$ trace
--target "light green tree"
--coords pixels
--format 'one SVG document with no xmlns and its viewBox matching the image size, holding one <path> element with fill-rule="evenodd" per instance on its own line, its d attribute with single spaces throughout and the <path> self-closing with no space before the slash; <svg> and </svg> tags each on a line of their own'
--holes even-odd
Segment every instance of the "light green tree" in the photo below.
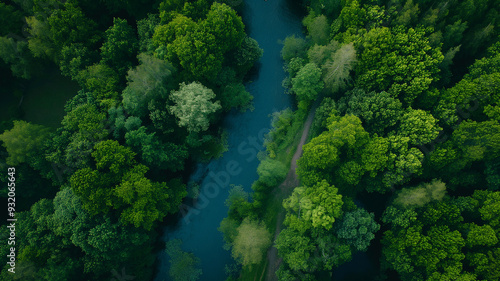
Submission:
<svg viewBox="0 0 500 281">
<path fill-rule="evenodd" d="M 328 88 L 334 93 L 346 87 L 347 83 L 350 78 L 350 72 L 354 67 L 356 63 L 356 51 L 353 44 L 352 43 L 341 46 L 341 48 L 336 51 L 332 55 L 326 62 L 323 66 L 323 79 L 327 88 Z"/>
<path fill-rule="evenodd" d="M 32 124 L 22 120 L 15 120 L 13 128 L 4 132 L 0 136 L 0 138 L 9 155 L 7 159 L 7 164 L 12 165 L 17 165 L 26 162 L 32 157 L 40 153 L 45 141 L 49 135 L 49 129 L 41 125 Z"/>
<path fill-rule="evenodd" d="M 169 111 L 177 117 L 179 126 L 186 127 L 188 131 L 195 132 L 206 131 L 210 124 L 210 116 L 221 108 L 220 101 L 212 101 L 215 97 L 214 92 L 196 81 L 189 84 L 181 83 L 179 90 L 171 92 L 170 99 L 174 102 L 173 106 L 168 107 Z"/>
<path fill-rule="evenodd" d="M 266 229 L 265 225 L 261 222 L 245 219 L 236 230 L 237 234 L 234 238 L 233 245 L 232 254 L 234 258 L 240 261 L 243 266 L 250 266 L 255 264 L 259 264 L 262 259 L 265 255 L 266 251 L 271 244 L 272 234 Z"/>
<path fill-rule="evenodd" d="M 342 195 L 336 193 L 339 190 L 324 180 L 311 187 L 296 187 L 291 196 L 283 201 L 283 206 L 288 212 L 285 222 L 290 227 L 294 228 L 302 232 L 312 227 L 321 227 L 327 230 L 331 229 L 334 223 L 342 214 L 342 207 L 343 203 L 342 199 Z"/>
</svg>

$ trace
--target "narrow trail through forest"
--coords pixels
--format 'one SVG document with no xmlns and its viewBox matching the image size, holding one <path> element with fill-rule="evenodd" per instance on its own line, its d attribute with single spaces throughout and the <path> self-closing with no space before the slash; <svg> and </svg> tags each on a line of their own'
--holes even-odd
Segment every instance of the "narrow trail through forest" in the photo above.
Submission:
<svg viewBox="0 0 500 281">
<path fill-rule="evenodd" d="M 322 96 L 319 96 L 315 101 L 310 110 L 303 127 L 301 138 L 298 144 L 295 152 L 292 158 L 289 171 L 283 183 L 277 188 L 273 194 L 277 200 L 281 201 L 290 195 L 295 187 L 299 186 L 300 182 L 296 173 L 297 161 L 302 154 L 303 150 L 302 148 L 306 141 L 309 134 L 309 131 L 315 116 L 315 112 L 320 103 Z M 277 271 L 283 259 L 277 256 L 277 250 L 274 246 L 276 239 L 280 233 L 285 216 L 285 211 L 283 208 L 277 216 L 276 227 L 273 240 L 273 246 L 269 248 L 267 255 L 268 264 L 267 268 L 266 279 L 268 281 L 277 281 L 276 271 Z"/>
</svg>

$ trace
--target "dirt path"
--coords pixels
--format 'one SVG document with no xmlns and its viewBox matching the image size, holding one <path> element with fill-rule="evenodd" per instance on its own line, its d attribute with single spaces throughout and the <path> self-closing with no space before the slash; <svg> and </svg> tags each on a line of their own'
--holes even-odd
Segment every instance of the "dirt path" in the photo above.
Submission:
<svg viewBox="0 0 500 281">
<path fill-rule="evenodd" d="M 290 168 L 286 178 L 276 191 L 275 194 L 276 198 L 281 201 L 290 195 L 295 187 L 299 186 L 300 183 L 296 173 L 297 161 L 302 154 L 303 150 L 302 148 L 308 136 L 310 128 L 314 119 L 315 112 L 322 98 L 319 96 L 312 106 L 304 125 L 300 141 L 297 146 L 297 148 L 292 158 Z M 282 261 L 282 259 L 278 257 L 276 248 L 273 246 L 269 248 L 267 253 L 268 267 L 267 265 L 266 281 L 276 281 L 277 277 L 275 273 L 278 269 Z M 275 241 L 279 234 L 280 233 L 285 216 L 285 210 L 283 209 L 278 215 L 273 241 Z"/>
</svg>

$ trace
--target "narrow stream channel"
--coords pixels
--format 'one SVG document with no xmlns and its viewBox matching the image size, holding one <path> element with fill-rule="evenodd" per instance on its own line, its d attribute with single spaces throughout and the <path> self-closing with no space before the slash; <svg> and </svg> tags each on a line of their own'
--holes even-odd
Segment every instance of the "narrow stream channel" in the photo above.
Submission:
<svg viewBox="0 0 500 281">
<path fill-rule="evenodd" d="M 183 250 L 194 253 L 201 261 L 201 266 L 203 273 L 200 280 L 205 281 L 225 281 L 225 265 L 233 262 L 229 251 L 224 250 L 222 235 L 217 229 L 221 221 L 227 214 L 228 209 L 224 204 L 231 184 L 242 185 L 246 191 L 251 192 L 251 185 L 257 178 L 256 168 L 258 164 L 257 152 L 263 150 L 262 143 L 263 136 L 270 130 L 270 114 L 292 106 L 291 97 L 285 94 L 281 84 L 286 75 L 283 69 L 283 62 L 280 57 L 281 43 L 287 36 L 294 34 L 301 36 L 301 20 L 304 15 L 294 0 L 247 0 L 242 15 L 249 36 L 257 40 L 264 53 L 258 65 L 258 71 L 246 86 L 248 91 L 254 96 L 254 104 L 255 110 L 243 113 L 233 112 L 226 116 L 223 127 L 228 133 L 228 143 L 229 149 L 221 158 L 214 160 L 207 164 L 200 164 L 192 176 L 192 180 L 201 182 L 201 193 L 197 204 L 192 208 L 186 209 L 183 218 L 173 225 L 166 226 L 161 240 L 179 239 L 183 241 Z M 168 270 L 169 266 L 166 254 L 162 251 L 159 256 L 159 266 L 156 281 L 169 280 Z"/>
</svg>

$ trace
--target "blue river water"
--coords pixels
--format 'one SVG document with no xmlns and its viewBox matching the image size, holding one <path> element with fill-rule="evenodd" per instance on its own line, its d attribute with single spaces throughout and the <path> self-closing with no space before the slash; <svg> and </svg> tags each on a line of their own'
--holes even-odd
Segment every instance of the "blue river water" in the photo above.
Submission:
<svg viewBox="0 0 500 281">
<path fill-rule="evenodd" d="M 246 191 L 251 192 L 251 185 L 258 177 L 256 170 L 258 164 L 257 153 L 263 150 L 262 141 L 265 134 L 269 131 L 272 113 L 292 106 L 292 98 L 285 94 L 281 84 L 285 74 L 280 53 L 282 46 L 281 42 L 288 36 L 294 34 L 301 36 L 302 31 L 301 18 L 304 16 L 295 1 L 285 0 L 247 0 L 244 4 L 242 17 L 246 26 L 249 36 L 257 40 L 264 53 L 258 64 L 256 72 L 246 86 L 247 90 L 254 96 L 253 104 L 255 109 L 244 113 L 233 111 L 225 117 L 223 127 L 228 133 L 228 151 L 221 157 L 206 164 L 199 164 L 190 179 L 201 183 L 201 191 L 197 204 L 182 209 L 183 218 L 176 223 L 165 227 L 162 240 L 181 239 L 183 250 L 194 253 L 201 261 L 202 274 L 200 281 L 222 281 L 226 279 L 225 265 L 233 263 L 230 252 L 223 249 L 223 237 L 217 229 L 222 219 L 227 216 L 228 209 L 224 204 L 231 185 L 241 185 Z M 169 280 L 168 269 L 168 256 L 163 252 L 159 256 L 159 266 L 156 281 Z"/>
</svg>

